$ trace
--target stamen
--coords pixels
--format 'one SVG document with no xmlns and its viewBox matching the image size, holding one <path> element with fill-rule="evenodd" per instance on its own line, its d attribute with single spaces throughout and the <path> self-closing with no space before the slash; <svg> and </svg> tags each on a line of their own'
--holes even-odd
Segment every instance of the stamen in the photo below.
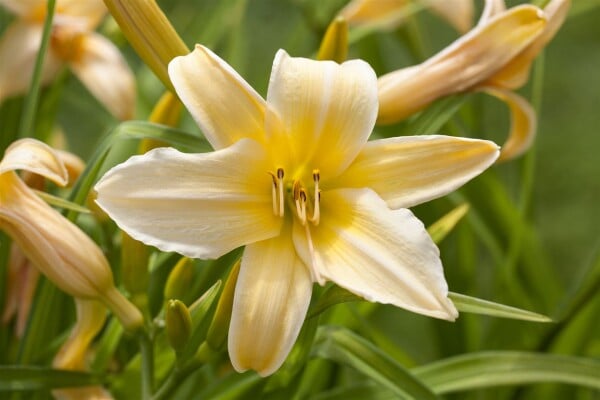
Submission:
<svg viewBox="0 0 600 400">
<path fill-rule="evenodd" d="M 279 216 L 283 217 L 284 215 L 284 187 L 283 189 L 284 184 L 283 180 L 284 176 L 284 172 L 283 168 L 278 168 L 277 172 L 279 197 Z"/>
<path fill-rule="evenodd" d="M 269 173 L 271 176 L 273 181 L 272 194 L 272 199 L 273 209 L 274 215 L 279 216 L 277 202 L 277 197 L 278 185 L 276 176 L 270 172 Z"/>
<path fill-rule="evenodd" d="M 319 187 L 320 173 L 318 169 L 313 170 L 314 190 L 314 204 L 312 216 L 309 220 L 318 226 L 320 219 L 320 191 Z"/>
<path fill-rule="evenodd" d="M 306 239 L 307 238 L 308 249 L 310 256 L 310 263 L 309 268 L 313 282 L 317 282 L 319 285 L 324 286 L 325 280 L 318 271 L 317 268 L 316 256 L 312 239 L 310 232 L 309 226 L 307 223 L 305 226 Z"/>
</svg>

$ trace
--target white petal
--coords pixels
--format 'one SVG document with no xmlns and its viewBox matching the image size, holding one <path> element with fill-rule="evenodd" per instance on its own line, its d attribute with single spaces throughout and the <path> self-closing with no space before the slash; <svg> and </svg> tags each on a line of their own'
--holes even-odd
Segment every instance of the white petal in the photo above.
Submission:
<svg viewBox="0 0 600 400">
<path fill-rule="evenodd" d="M 295 227 L 294 240 L 298 253 L 305 263 L 315 262 L 315 269 L 325 278 L 370 301 L 395 305 L 417 313 L 444 319 L 455 320 L 457 312 L 452 302 L 447 298 L 448 290 L 439 256 L 439 251 L 421 223 L 408 209 L 390 210 L 382 199 L 369 189 L 346 189 L 322 192 L 321 223 L 316 227 L 310 227 L 314 249 L 314 258 L 310 253 L 303 227 Z"/>
<path fill-rule="evenodd" d="M 265 103 L 261 96 L 253 90 L 233 68 L 207 48 L 198 44 L 194 51 L 187 55 L 174 58 L 169 64 L 169 75 L 178 95 L 201 129 L 206 137 L 215 149 L 227 147 L 242 138 L 250 138 L 260 141 L 264 140 L 264 123 Z"/>
<path fill-rule="evenodd" d="M 371 188 L 385 200 L 390 208 L 407 208 L 444 195 L 456 189 L 485 170 L 498 158 L 500 148 L 494 143 L 489 141 L 436 135 L 423 135 L 392 138 L 372 141 L 368 143 L 348 169 L 332 184 L 339 188 Z"/>
<path fill-rule="evenodd" d="M 456 29 L 461 33 L 465 33 L 472 27 L 472 23 L 474 8 L 473 0 L 432 0 L 429 4 L 432 10 L 445 19 Z"/>
<path fill-rule="evenodd" d="M 332 61 L 316 61 L 303 58 L 291 58 L 285 51 L 281 50 L 276 55 L 270 80 L 267 99 L 268 106 L 280 119 L 283 132 L 290 144 L 295 165 L 305 165 L 309 173 L 314 169 L 320 169 L 321 176 L 330 178 L 336 176 L 348 166 L 366 142 L 373 128 L 377 112 L 377 86 L 375 73 L 368 64 L 360 60 L 354 60 L 339 64 Z"/>
<path fill-rule="evenodd" d="M 193 258 L 216 258 L 240 246 L 272 237 L 278 234 L 282 219 L 274 216 L 272 208 L 272 179 L 268 174 L 269 170 L 265 162 L 265 151 L 258 143 L 249 139 L 243 139 L 226 149 L 204 154 L 185 154 L 171 148 L 159 148 L 140 156 L 136 156 L 110 170 L 95 187 L 98 193 L 97 204 L 125 231 L 136 239 L 165 251 L 174 251 Z"/>
<path fill-rule="evenodd" d="M 47 145 L 37 140 L 26 138 L 14 142 L 6 149 L 4 157 L 0 163 L 0 174 L 14 170 L 25 170 L 46 177 L 62 187 L 67 184 L 69 176 L 61 157 L 57 152 Z"/>
<path fill-rule="evenodd" d="M 38 24 L 32 24 L 19 21 L 9 26 L 0 39 L 0 102 L 9 97 L 26 93 L 28 91 L 36 59 L 40 46 L 42 34 L 42 26 Z M 62 64 L 52 51 L 48 51 L 45 58 L 41 76 L 41 82 L 42 86 L 48 84 L 55 76 Z"/>
<path fill-rule="evenodd" d="M 113 115 L 122 120 L 132 118 L 135 110 L 135 82 L 134 77 L 125 60 L 119 51 L 112 42 L 98 34 L 90 33 L 82 37 L 80 55 L 70 63 L 71 68 L 75 74 L 91 92 Z"/>
<path fill-rule="evenodd" d="M 496 15 L 506 10 L 506 5 L 504 0 L 485 0 L 485 5 L 479 20 L 477 26 L 487 23 L 487 21 Z"/>
<path fill-rule="evenodd" d="M 500 158 L 501 161 L 509 160 L 521 155 L 528 150 L 534 140 L 537 128 L 537 119 L 535 111 L 531 105 L 521 96 L 511 91 L 493 87 L 483 87 L 482 90 L 506 103 L 509 108 L 511 115 L 511 125 L 507 140 L 502 146 Z"/>
<path fill-rule="evenodd" d="M 299 333 L 310 302 L 312 287 L 312 282 L 305 266 L 297 256 L 291 238 L 291 229 L 285 228 L 280 236 L 247 246 L 244 253 L 235 292 L 228 343 L 231 361 L 236 370 L 240 372 L 250 369 L 256 370 L 262 376 L 270 375 L 281 366 L 291 349 Z"/>
</svg>

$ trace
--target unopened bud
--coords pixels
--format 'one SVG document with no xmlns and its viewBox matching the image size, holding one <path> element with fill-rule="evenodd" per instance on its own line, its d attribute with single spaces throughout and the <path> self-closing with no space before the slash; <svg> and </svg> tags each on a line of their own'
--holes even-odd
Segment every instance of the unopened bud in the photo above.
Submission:
<svg viewBox="0 0 600 400">
<path fill-rule="evenodd" d="M 317 58 L 319 60 L 332 60 L 341 63 L 346 60 L 348 51 L 348 24 L 345 18 L 340 16 L 335 19 L 328 27 L 320 46 Z"/>
<path fill-rule="evenodd" d="M 164 299 L 181 299 L 185 304 L 189 304 L 193 299 L 189 299 L 190 293 L 190 281 L 192 283 L 195 272 L 193 261 L 192 260 L 183 256 L 177 263 L 169 275 L 164 290 Z"/>
<path fill-rule="evenodd" d="M 182 352 L 188 342 L 191 335 L 192 325 L 191 317 L 188 309 L 185 304 L 178 300 L 168 300 L 165 313 L 165 327 L 168 341 L 170 345 L 178 354 Z"/>
<path fill-rule="evenodd" d="M 228 277 L 218 302 L 216 311 L 208 331 L 207 338 L 207 342 L 212 348 L 217 350 L 222 348 L 224 346 L 227 336 L 231 317 L 235 288 L 240 268 L 241 260 L 238 260 L 234 265 Z"/>
</svg>

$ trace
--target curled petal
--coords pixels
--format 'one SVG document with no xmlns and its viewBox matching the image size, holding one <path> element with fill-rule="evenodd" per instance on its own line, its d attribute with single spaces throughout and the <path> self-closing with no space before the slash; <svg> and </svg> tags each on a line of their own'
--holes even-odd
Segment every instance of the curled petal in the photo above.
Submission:
<svg viewBox="0 0 600 400">
<path fill-rule="evenodd" d="M 254 91 L 233 68 L 207 48 L 198 44 L 193 52 L 187 55 L 174 58 L 169 64 L 169 75 L 178 95 L 214 148 L 219 149 L 229 146 L 242 138 L 250 138 L 260 141 L 264 141 L 264 123 L 265 103 L 259 94 Z"/>
<path fill-rule="evenodd" d="M 434 0 L 429 2 L 429 7 L 436 13 L 446 20 L 457 30 L 462 33 L 466 32 L 471 28 L 473 19 L 474 7 L 473 0 Z"/>
<path fill-rule="evenodd" d="M 485 0 L 485 5 L 477 25 L 478 26 L 485 24 L 490 19 L 494 16 L 506 10 L 505 0 Z"/>
<path fill-rule="evenodd" d="M 368 143 L 348 169 L 333 184 L 340 188 L 372 188 L 393 209 L 410 207 L 442 196 L 458 188 L 485 170 L 499 157 L 499 147 L 491 141 L 434 135 L 399 137 L 372 141 Z"/>
<path fill-rule="evenodd" d="M 256 370 L 261 376 L 270 375 L 281 366 L 295 342 L 305 317 L 311 297 L 312 283 L 307 268 L 296 255 L 291 237 L 291 229 L 286 227 L 278 237 L 249 245 L 245 249 L 235 291 L 228 344 L 231 361 L 236 370 L 240 372 L 250 369 Z"/>
<path fill-rule="evenodd" d="M 438 250 L 420 221 L 408 209 L 390 210 L 382 199 L 374 192 L 368 189 L 342 189 L 322 192 L 322 211 L 320 224 L 312 230 L 313 255 L 303 226 L 295 226 L 294 241 L 299 255 L 306 264 L 312 263 L 321 276 L 370 301 L 394 305 L 418 313 L 442 319 L 454 320 L 458 314 L 453 304 L 448 298 L 448 289 L 444 276 Z"/>
<path fill-rule="evenodd" d="M 59 154 L 49 146 L 37 140 L 25 138 L 14 142 L 6 149 L 4 157 L 0 163 L 0 174 L 10 171 L 17 170 L 25 170 L 46 177 L 62 187 L 67 184 L 69 176 L 66 168 Z"/>
<path fill-rule="evenodd" d="M 268 106 L 281 121 L 280 128 L 289 143 L 295 165 L 306 165 L 308 169 L 319 168 L 323 177 L 334 177 L 346 168 L 364 145 L 372 131 L 377 113 L 377 87 L 375 73 L 367 63 L 359 60 L 354 60 L 339 64 L 332 61 L 315 61 L 303 58 L 293 58 L 281 49 L 276 55 L 270 80 L 267 99 Z"/>
<path fill-rule="evenodd" d="M 42 36 L 42 25 L 18 21 L 9 26 L 0 38 L 0 102 L 9 97 L 26 93 L 29 87 Z M 55 77 L 62 63 L 50 48 L 46 55 L 41 74 L 41 84 L 46 85 Z"/>
<path fill-rule="evenodd" d="M 546 23 L 542 11 L 535 6 L 523 5 L 511 9 L 492 18 L 485 24 L 478 26 L 436 55 L 419 65 L 387 74 L 379 78 L 379 109 L 378 122 L 383 124 L 396 122 L 422 109 L 436 99 L 450 94 L 469 90 L 486 80 L 536 39 L 542 32 Z"/>
<path fill-rule="evenodd" d="M 565 20 L 570 6 L 570 0 L 552 0 L 544 9 L 544 13 L 548 21 L 541 35 L 525 49 L 515 57 L 499 71 L 487 80 L 486 85 L 502 87 L 503 88 L 516 89 L 522 86 L 527 82 L 533 61 L 541 51 L 551 40 L 555 35 Z"/>
<path fill-rule="evenodd" d="M 135 156 L 106 173 L 95 188 L 98 193 L 97 203 L 121 228 L 134 238 L 165 251 L 174 251 L 192 258 L 216 258 L 238 247 L 278 235 L 281 224 L 281 218 L 274 216 L 272 208 L 272 178 L 267 174 L 270 170 L 265 161 L 265 152 L 261 145 L 251 139 L 242 139 L 226 149 L 204 154 L 185 154 L 171 148 L 159 148 L 151 151 L 142 156 Z"/>
<path fill-rule="evenodd" d="M 483 91 L 501 100 L 507 104 L 510 110 L 511 116 L 511 125 L 508 137 L 502 148 L 499 161 L 507 161 L 523 154 L 530 147 L 534 140 L 537 128 L 537 120 L 535 111 L 531 105 L 521 96 L 511 91 L 493 87 L 483 87 Z"/>
<path fill-rule="evenodd" d="M 132 118 L 135 107 L 135 81 L 132 73 L 120 52 L 109 40 L 95 33 L 91 33 L 82 37 L 80 55 L 71 61 L 70 66 L 74 73 L 100 102 L 114 115 L 122 120 Z"/>
</svg>

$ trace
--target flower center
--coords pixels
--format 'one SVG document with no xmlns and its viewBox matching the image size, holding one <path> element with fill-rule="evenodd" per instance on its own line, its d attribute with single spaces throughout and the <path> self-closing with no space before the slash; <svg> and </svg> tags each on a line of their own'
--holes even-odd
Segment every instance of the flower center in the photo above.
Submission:
<svg viewBox="0 0 600 400">
<path fill-rule="evenodd" d="M 275 174 L 270 172 L 273 181 L 272 192 L 273 211 L 276 216 L 284 217 L 286 203 L 303 225 L 308 221 L 312 222 L 315 226 L 319 224 L 320 216 L 320 191 L 319 187 L 320 175 L 318 168 L 312 171 L 312 187 L 308 187 L 299 179 L 286 179 L 285 173 L 283 168 L 278 168 Z"/>
</svg>

